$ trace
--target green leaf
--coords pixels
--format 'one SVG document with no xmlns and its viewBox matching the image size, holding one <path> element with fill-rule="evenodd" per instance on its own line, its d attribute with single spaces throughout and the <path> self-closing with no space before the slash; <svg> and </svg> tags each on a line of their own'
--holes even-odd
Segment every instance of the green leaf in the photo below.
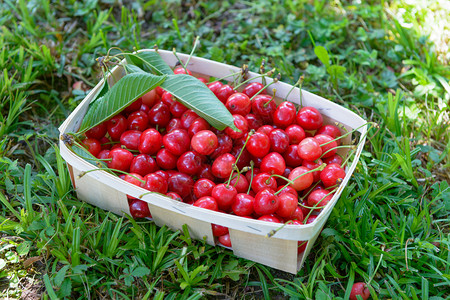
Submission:
<svg viewBox="0 0 450 300">
<path fill-rule="evenodd" d="M 330 60 L 329 55 L 326 49 L 322 46 L 317 46 L 314 48 L 314 52 L 321 62 L 327 67 L 331 66 L 330 65 L 329 60 Z"/>
<path fill-rule="evenodd" d="M 88 162 L 94 165 L 94 166 L 98 166 L 98 164 L 103 165 L 101 166 L 105 167 L 107 166 L 106 162 L 102 161 L 99 160 L 92 155 L 88 150 L 84 148 L 74 144 L 71 148 L 73 152 Z"/>
<path fill-rule="evenodd" d="M 166 74 L 169 75 L 174 75 L 173 71 L 160 56 L 157 52 L 145 51 L 146 52 L 141 52 L 134 54 L 125 55 L 127 62 L 133 64 L 142 69 L 150 72 L 154 72 L 160 75 Z"/>
<path fill-rule="evenodd" d="M 130 104 L 150 90 L 161 84 L 165 80 L 165 76 L 158 76 L 146 73 L 133 73 L 124 76 L 102 97 L 93 103 L 90 107 L 84 118 L 79 131 L 84 132 L 99 124 L 117 114 Z"/>
<path fill-rule="evenodd" d="M 343 78 L 346 70 L 346 68 L 342 66 L 336 65 L 332 65 L 328 67 L 327 66 L 327 71 L 331 77 L 332 76 L 334 78 Z"/>
<path fill-rule="evenodd" d="M 72 284 L 70 278 L 66 278 L 62 283 L 59 292 L 58 290 L 58 295 L 60 298 L 69 297 L 71 294 L 72 288 Z"/>
<path fill-rule="evenodd" d="M 142 277 L 146 275 L 150 274 L 150 270 L 146 267 L 138 267 L 132 271 L 131 275 L 137 277 Z"/>
<path fill-rule="evenodd" d="M 29 251 L 32 244 L 31 241 L 24 241 L 24 242 L 18 245 L 16 249 L 19 256 L 22 256 L 28 254 Z"/>
<path fill-rule="evenodd" d="M 66 273 L 70 266 L 68 265 L 66 265 L 60 269 L 57 273 L 53 279 L 53 282 L 55 286 L 61 286 L 62 283 L 66 275 Z"/>
<path fill-rule="evenodd" d="M 109 91 L 109 87 L 105 80 L 102 86 L 102 87 L 98 93 L 94 96 L 94 100 L 91 101 L 90 105 L 91 105 L 96 101 L 102 97 Z"/>
<path fill-rule="evenodd" d="M 206 85 L 194 77 L 183 74 L 179 74 L 177 75 L 169 75 L 161 85 L 162 88 L 170 93 L 177 98 L 182 104 L 196 112 L 199 116 L 203 118 L 211 125 L 219 130 L 223 130 L 227 127 L 237 130 L 234 124 L 234 120 L 231 114 L 223 104 L 209 89 Z"/>
</svg>

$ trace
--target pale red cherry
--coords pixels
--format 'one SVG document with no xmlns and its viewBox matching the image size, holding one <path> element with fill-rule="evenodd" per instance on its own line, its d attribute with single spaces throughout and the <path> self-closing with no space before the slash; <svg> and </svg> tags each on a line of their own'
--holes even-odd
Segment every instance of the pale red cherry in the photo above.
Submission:
<svg viewBox="0 0 450 300">
<path fill-rule="evenodd" d="M 217 137 L 212 131 L 208 130 L 203 130 L 198 132 L 192 137 L 191 141 L 191 145 L 192 149 L 193 149 L 200 154 L 204 155 L 208 155 L 213 153 L 216 148 L 218 147 L 218 139 Z"/>
</svg>

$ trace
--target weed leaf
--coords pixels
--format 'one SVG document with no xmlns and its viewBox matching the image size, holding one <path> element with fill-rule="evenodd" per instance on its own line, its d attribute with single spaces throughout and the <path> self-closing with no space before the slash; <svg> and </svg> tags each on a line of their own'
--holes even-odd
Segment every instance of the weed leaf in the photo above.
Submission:
<svg viewBox="0 0 450 300">
<path fill-rule="evenodd" d="M 317 46 L 314 48 L 314 52 L 322 63 L 327 67 L 331 66 L 330 65 L 329 60 L 329 55 L 326 49 L 322 46 Z"/>
</svg>

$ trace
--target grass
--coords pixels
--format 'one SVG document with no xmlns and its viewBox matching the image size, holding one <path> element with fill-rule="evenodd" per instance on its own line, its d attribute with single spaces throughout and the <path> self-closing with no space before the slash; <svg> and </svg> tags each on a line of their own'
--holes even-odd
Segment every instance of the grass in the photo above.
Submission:
<svg viewBox="0 0 450 300">
<path fill-rule="evenodd" d="M 57 299 L 62 298 L 166 299 L 237 298 L 347 299 L 353 282 L 363 281 L 370 285 L 372 299 L 445 299 L 449 297 L 450 273 L 450 180 L 449 59 L 447 46 L 449 38 L 448 1 L 372 1 L 362 3 L 349 1 L 285 1 L 283 5 L 267 0 L 254 2 L 176 1 L 124 1 L 123 7 L 108 1 L 7 1 L 0 3 L 0 67 L 0 138 L 0 197 L 2 209 L 0 213 L 0 297 Z M 239 66 L 246 62 L 255 72 L 264 58 L 268 69 L 276 66 L 285 82 L 295 83 L 301 75 L 305 75 L 304 88 L 334 101 L 379 124 L 381 128 L 372 130 L 356 172 L 335 208 L 305 265 L 295 276 L 233 256 L 228 250 L 192 240 L 187 230 L 175 232 L 155 226 L 151 221 L 138 222 L 109 213 L 77 200 L 64 163 L 58 153 L 58 127 L 87 93 L 73 84 L 82 81 L 86 91 L 98 82 L 101 72 L 95 60 L 114 45 L 125 49 L 158 47 L 188 53 L 197 34 L 201 39 L 195 55 Z"/>
</svg>

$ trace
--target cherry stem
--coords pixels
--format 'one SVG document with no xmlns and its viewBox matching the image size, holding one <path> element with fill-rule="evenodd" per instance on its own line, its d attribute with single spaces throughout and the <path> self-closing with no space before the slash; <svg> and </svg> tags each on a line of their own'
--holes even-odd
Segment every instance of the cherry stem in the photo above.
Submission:
<svg viewBox="0 0 450 300">
<path fill-rule="evenodd" d="M 326 206 L 326 205 L 321 206 L 317 206 L 328 196 L 329 196 L 330 193 L 334 193 L 338 188 L 339 187 L 336 187 L 328 194 L 322 197 L 322 199 L 312 207 L 309 207 L 304 205 L 300 203 L 297 203 L 301 206 L 310 209 L 310 210 L 306 217 L 304 218 L 303 223 L 304 224 L 306 224 L 307 220 L 312 213 L 316 208 L 320 208 L 320 209 Z"/>
<path fill-rule="evenodd" d="M 287 225 L 294 223 L 292 222 L 294 221 L 290 220 L 288 221 L 279 227 L 270 231 L 270 232 L 265 236 L 269 238 L 275 235 L 278 231 L 282 229 Z"/>
<path fill-rule="evenodd" d="M 173 48 L 173 53 L 175 57 L 176 57 L 178 61 L 185 71 L 186 74 L 188 74 L 186 67 L 178 56 L 175 48 Z"/>
<path fill-rule="evenodd" d="M 260 66 L 260 70 L 259 70 L 261 74 L 263 74 L 265 70 L 265 60 L 263 59 Z M 266 80 L 264 75 L 262 78 L 262 84 L 264 85 L 266 84 Z"/>
<path fill-rule="evenodd" d="M 291 184 L 293 184 L 295 181 L 296 180 L 305 175 L 309 173 L 312 173 L 316 171 L 321 171 L 325 168 L 326 164 L 324 163 L 322 164 L 316 168 L 308 171 L 298 176 L 292 180 L 290 180 L 282 176 L 278 175 L 276 175 L 285 180 L 289 182 L 274 194 L 277 195 L 288 186 Z M 274 173 L 273 175 L 275 175 Z"/>
<path fill-rule="evenodd" d="M 287 94 L 283 99 L 283 101 L 286 101 L 290 94 L 294 89 L 296 87 L 302 84 L 304 78 L 303 74 L 302 76 L 300 76 L 299 80 L 293 85 Z M 300 92 L 301 94 L 301 89 Z"/>
<path fill-rule="evenodd" d="M 242 71 L 238 71 L 240 72 L 236 72 L 225 76 L 215 80 L 212 82 L 220 81 L 225 79 L 229 77 L 232 77 L 233 76 L 242 74 Z"/>
<path fill-rule="evenodd" d="M 266 76 L 270 76 L 274 73 L 275 69 L 273 69 L 263 74 L 259 75 L 256 76 L 248 79 L 242 82 L 233 88 L 236 89 L 237 89 L 243 85 L 255 79 L 260 78 Z"/>
<path fill-rule="evenodd" d="M 265 109 L 269 104 L 269 103 L 273 101 L 275 99 L 276 91 L 277 91 L 274 87 L 272 90 L 273 94 L 272 98 L 267 102 L 263 105 Z"/>
<path fill-rule="evenodd" d="M 299 198 L 303 200 L 309 196 L 309 195 L 313 190 L 320 182 L 320 180 L 316 182 L 309 190 L 306 194 Z"/>
<path fill-rule="evenodd" d="M 193 55 L 196 49 L 198 42 L 198 41 L 200 37 L 198 36 L 197 35 L 194 41 L 194 45 L 192 50 L 185 64 L 187 67 L 189 63 L 191 58 Z M 187 75 L 187 71 L 185 67 L 185 69 Z"/>
<path fill-rule="evenodd" d="M 247 189 L 247 194 L 249 194 L 249 192 L 250 192 L 253 180 L 254 170 L 254 164 L 253 160 L 250 161 L 251 173 L 251 177 L 248 190 Z"/>
<path fill-rule="evenodd" d="M 114 171 L 109 173 L 116 175 L 116 174 L 112 172 L 115 172 L 131 176 L 132 177 L 140 182 L 144 184 L 145 182 L 145 181 L 140 179 L 133 175 L 132 175 L 129 173 L 121 170 L 109 168 L 98 168 L 96 169 L 92 169 L 87 171 L 81 172 L 78 176 L 79 179 L 88 173 L 96 171 Z"/>
<path fill-rule="evenodd" d="M 340 149 L 347 148 L 355 149 L 357 147 L 354 145 L 340 145 L 342 146 L 337 146 L 329 149 L 320 156 L 319 159 L 321 158 L 328 153 L 336 149 Z"/>
</svg>

